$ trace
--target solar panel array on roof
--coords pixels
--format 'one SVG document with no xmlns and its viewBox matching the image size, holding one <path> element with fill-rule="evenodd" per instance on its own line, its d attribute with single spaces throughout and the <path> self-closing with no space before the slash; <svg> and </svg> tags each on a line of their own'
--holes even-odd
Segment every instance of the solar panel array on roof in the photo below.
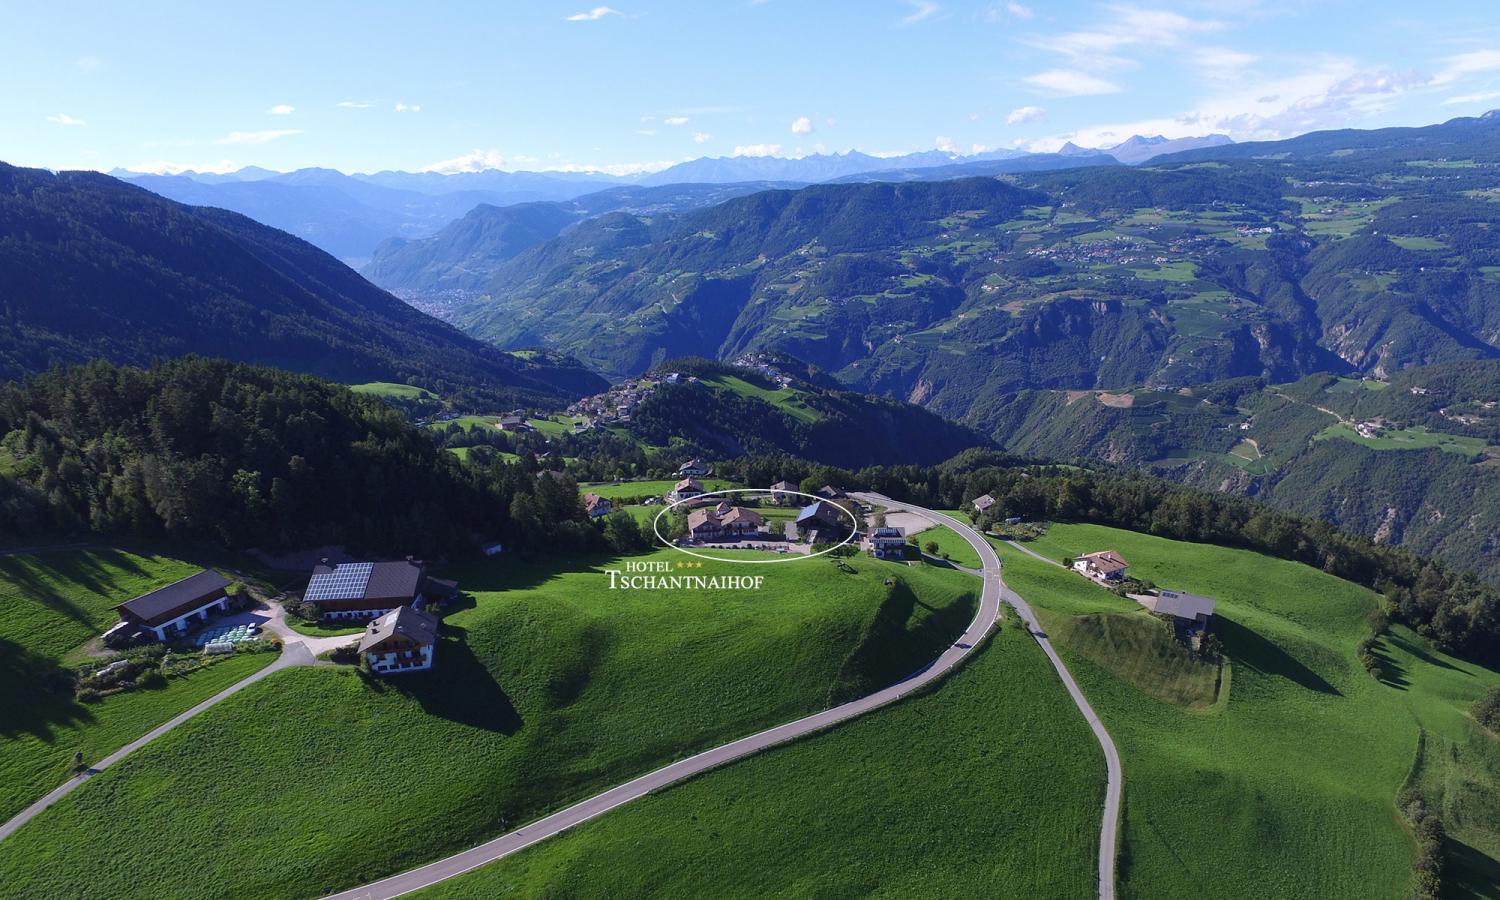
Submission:
<svg viewBox="0 0 1500 900">
<path fill-rule="evenodd" d="M 351 563 L 338 565 L 332 572 L 314 575 L 310 581 L 303 599 L 309 602 L 363 598 L 373 569 L 373 563 L 366 563 Z"/>
</svg>

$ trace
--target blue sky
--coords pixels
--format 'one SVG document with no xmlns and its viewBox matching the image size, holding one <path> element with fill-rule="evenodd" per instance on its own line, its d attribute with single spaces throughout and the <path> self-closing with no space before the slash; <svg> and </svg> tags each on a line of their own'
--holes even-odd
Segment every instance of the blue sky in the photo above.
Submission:
<svg viewBox="0 0 1500 900">
<path fill-rule="evenodd" d="M 700 156 L 860 150 L 884 154 L 928 149 L 1053 148 L 1070 139 L 1084 146 L 1107 145 L 1137 132 L 1172 136 L 1224 132 L 1239 140 L 1280 137 L 1328 127 L 1425 124 L 1500 107 L 1500 19 L 1491 0 L 1446 0 L 1421 5 L 1383 0 L 1170 0 L 1131 2 L 909 0 L 677 2 L 673 0 L 431 2 L 83 3 L 8 3 L 0 50 L 0 159 L 26 166 L 145 169 L 329 166 L 343 171 L 588 168 L 626 173 Z"/>
</svg>

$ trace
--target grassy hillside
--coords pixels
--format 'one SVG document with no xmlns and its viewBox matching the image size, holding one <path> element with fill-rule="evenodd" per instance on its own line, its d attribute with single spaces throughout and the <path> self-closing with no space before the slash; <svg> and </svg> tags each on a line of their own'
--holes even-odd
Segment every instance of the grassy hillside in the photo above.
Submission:
<svg viewBox="0 0 1500 900">
<path fill-rule="evenodd" d="M 1377 648 L 1390 663 L 1390 680 L 1379 683 L 1356 662 L 1355 645 L 1367 632 L 1374 594 L 1310 568 L 1236 550 L 1173 541 L 1096 526 L 1055 524 L 1032 548 L 1055 558 L 1101 549 L 1117 549 L 1132 563 L 1131 573 L 1165 586 L 1207 594 L 1219 601 L 1215 626 L 1228 658 L 1223 687 L 1211 706 L 1166 689 L 1184 683 L 1182 671 L 1143 663 L 1129 640 L 1115 639 L 1113 653 L 1136 653 L 1134 666 L 1103 659 L 1099 628 L 1083 626 L 1107 621 L 1112 629 L 1144 618 L 1138 607 L 1068 572 L 1000 545 L 1009 584 L 1031 601 L 1120 748 L 1125 768 L 1126 804 L 1121 863 L 1121 896 L 1147 898 L 1235 896 L 1401 897 L 1415 852 L 1393 803 L 1412 770 L 1422 731 L 1470 747 L 1475 737 L 1462 712 L 1499 674 L 1439 654 L 1410 632 L 1399 628 Z M 1465 782 L 1453 805 L 1496 802 L 1485 786 Z M 1480 825 L 1470 818 L 1471 840 L 1493 850 L 1493 821 Z M 1492 860 L 1463 867 L 1477 880 Z"/>
<path fill-rule="evenodd" d="M 415 381 L 438 392 L 497 402 L 579 396 L 602 387 L 602 381 L 572 361 L 545 358 L 525 362 L 469 337 L 375 287 L 328 254 L 292 236 L 226 210 L 183 205 L 101 174 L 16 168 L 0 163 L 0 267 L 7 275 L 7 326 L 0 334 L 0 379 L 97 358 L 138 365 L 191 353 L 266 364 L 346 382 Z"/>
<path fill-rule="evenodd" d="M 164 687 L 110 695 L 90 704 L 76 701 L 64 666 L 84 660 L 78 648 L 118 620 L 112 606 L 195 572 L 199 567 L 174 559 L 99 548 L 0 557 L 0 707 L 8 711 L 0 724 L 0 821 L 10 817 L 65 780 L 77 750 L 91 763 L 275 659 L 274 653 L 228 656 L 203 670 L 169 678 Z"/>
<path fill-rule="evenodd" d="M 934 690 L 792 746 L 746 760 L 627 806 L 547 843 L 419 894 L 421 898 L 566 897 L 972 896 L 977 891 L 995 897 L 1073 898 L 1092 895 L 1103 785 L 1103 756 L 1036 644 L 1015 626 L 1002 628 L 972 661 Z"/>
<path fill-rule="evenodd" d="M 310 896 L 403 868 L 472 844 L 676 757 L 826 706 L 835 687 L 860 679 L 893 681 L 914 655 L 935 656 L 972 617 L 978 581 L 961 573 L 855 559 L 847 572 L 828 559 L 772 568 L 761 592 L 611 591 L 603 571 L 622 560 L 544 569 L 497 557 L 454 572 L 476 603 L 447 617 L 434 672 L 385 682 L 334 669 L 290 670 L 251 688 L 92 781 L 0 847 L 0 865 L 23 893 L 61 897 L 87 891 L 110 896 L 211 896 L 230 883 L 240 897 Z M 177 853 L 124 857 L 115 847 L 168 842 Z M 696 574 L 744 574 L 745 567 L 707 562 Z M 646 558 L 676 563 L 682 555 L 665 551 Z"/>
<path fill-rule="evenodd" d="M 0 556 L 0 642 L 12 642 L 40 655 L 55 659 L 100 633 L 119 619 L 112 607 L 134 597 L 197 572 L 201 567 L 166 557 L 138 555 L 108 548 L 51 551 L 46 553 Z"/>
</svg>

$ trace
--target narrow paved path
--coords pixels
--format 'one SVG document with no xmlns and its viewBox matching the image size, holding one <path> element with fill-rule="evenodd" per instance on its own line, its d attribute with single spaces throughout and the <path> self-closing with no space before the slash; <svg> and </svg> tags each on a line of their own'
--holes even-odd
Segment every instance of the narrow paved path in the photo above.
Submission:
<svg viewBox="0 0 1500 900">
<path fill-rule="evenodd" d="M 1019 542 L 1007 539 L 1006 543 L 1013 548 L 1035 559 L 1056 567 L 1067 568 L 1063 563 L 1052 559 L 1041 554 L 1025 546 Z"/>
<path fill-rule="evenodd" d="M 858 700 L 749 736 L 668 765 L 480 845 L 426 865 L 359 887 L 329 896 L 326 900 L 387 900 L 439 883 L 510 855 L 678 781 L 833 726 L 889 704 L 942 678 L 977 648 L 1000 617 L 1001 599 L 1015 608 L 1062 677 L 1070 693 L 1092 727 L 1107 755 L 1108 783 L 1099 860 L 1099 893 L 1102 900 L 1114 900 L 1115 845 L 1121 788 L 1119 760 L 1109 736 L 1038 625 L 1028 605 L 1002 583 L 999 555 L 983 536 L 953 517 L 874 494 L 855 494 L 857 500 L 915 514 L 951 528 L 970 544 L 982 560 L 983 570 L 970 570 L 984 579 L 977 615 L 962 635 L 929 666 L 902 681 Z"/>
<path fill-rule="evenodd" d="M 103 758 L 52 791 L 0 826 L 0 841 L 6 838 L 91 778 L 152 741 L 249 686 L 283 669 L 296 666 L 313 665 L 316 661 L 314 653 L 303 640 L 283 643 L 283 650 L 274 662 L 197 704 Z M 353 638 L 344 638 L 346 643 Z"/>
</svg>

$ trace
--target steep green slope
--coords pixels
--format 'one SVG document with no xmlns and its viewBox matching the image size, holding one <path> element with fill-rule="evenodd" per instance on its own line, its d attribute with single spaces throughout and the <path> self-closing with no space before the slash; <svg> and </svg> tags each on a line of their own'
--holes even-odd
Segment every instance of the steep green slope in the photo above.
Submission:
<svg viewBox="0 0 1500 900">
<path fill-rule="evenodd" d="M 1147 618 L 1142 610 L 1066 570 L 1039 562 L 1001 544 L 1008 582 L 1033 604 L 1119 746 L 1125 766 L 1126 802 L 1121 862 L 1121 896 L 1142 898 L 1271 896 L 1402 897 L 1414 852 L 1394 805 L 1420 750 L 1422 732 L 1467 745 L 1476 734 L 1463 714 L 1469 702 L 1500 679 L 1493 671 L 1445 656 L 1400 627 L 1375 646 L 1387 667 L 1386 681 L 1375 680 L 1356 661 L 1357 644 L 1367 633 L 1376 595 L 1312 569 L 1250 553 L 1085 525 L 1054 525 L 1033 548 L 1056 559 L 1098 549 L 1117 549 L 1131 562 L 1131 573 L 1165 586 L 1207 594 L 1218 600 L 1214 626 L 1227 658 L 1222 690 L 1211 707 L 1194 709 L 1151 694 L 1151 683 L 1101 663 L 1097 648 L 1073 640 L 1079 617 Z M 1475 785 L 1470 800 L 1500 801 Z M 1491 881 L 1482 894 L 1500 888 Z"/>
<path fill-rule="evenodd" d="M 369 284 L 333 258 L 296 238 L 227 211 L 183 206 L 109 177 L 85 172 L 52 173 L 0 165 L 0 269 L 7 287 L 0 299 L 0 378 L 11 378 L 57 365 L 99 357 L 132 364 L 192 353 L 267 364 L 348 382 L 415 381 L 440 393 L 490 397 L 495 400 L 576 396 L 601 386 L 596 377 L 572 364 L 518 359 L 477 342 Z"/>
<path fill-rule="evenodd" d="M 1102 754 L 1039 649 L 1021 629 L 1004 627 L 963 669 L 932 691 L 792 746 L 760 755 L 642 800 L 526 852 L 421 892 L 421 898 L 586 897 L 951 896 L 985 895 L 995 897 L 1076 898 L 1093 892 L 1104 772 Z"/>
<path fill-rule="evenodd" d="M 1008 450 L 1042 459 L 1086 458 L 1147 469 L 1194 485 L 1251 494 L 1282 509 L 1330 520 L 1385 542 L 1398 543 L 1493 578 L 1500 576 L 1500 457 L 1500 361 L 1486 361 L 1409 368 L 1385 382 L 1316 375 L 1287 385 L 1247 379 L 1170 392 L 1141 389 L 1113 392 L 1024 391 L 977 406 L 971 420 Z"/>
<path fill-rule="evenodd" d="M 861 642 L 884 642 L 859 654 L 872 678 L 889 681 L 904 673 L 878 670 L 883 661 L 935 657 L 973 617 L 979 580 L 950 570 L 854 559 L 846 570 L 825 559 L 769 567 L 762 590 L 665 591 L 609 589 L 605 570 L 623 567 L 619 559 L 527 566 L 508 557 L 485 560 L 451 573 L 475 599 L 446 618 L 433 672 L 387 681 L 344 669 L 297 669 L 278 674 L 189 723 L 97 777 L 0 845 L 0 864 L 11 890 L 35 896 L 203 897 L 220 895 L 228 883 L 240 897 L 316 896 L 453 852 L 695 750 L 826 707 Z M 894 613 L 888 599 L 900 584 L 912 591 L 891 628 L 871 628 L 872 618 Z M 745 566 L 708 562 L 695 575 L 743 574 Z M 171 845 L 172 854 L 120 854 L 119 846 Z M 670 562 L 684 558 L 663 550 L 645 559 Z"/>
</svg>

